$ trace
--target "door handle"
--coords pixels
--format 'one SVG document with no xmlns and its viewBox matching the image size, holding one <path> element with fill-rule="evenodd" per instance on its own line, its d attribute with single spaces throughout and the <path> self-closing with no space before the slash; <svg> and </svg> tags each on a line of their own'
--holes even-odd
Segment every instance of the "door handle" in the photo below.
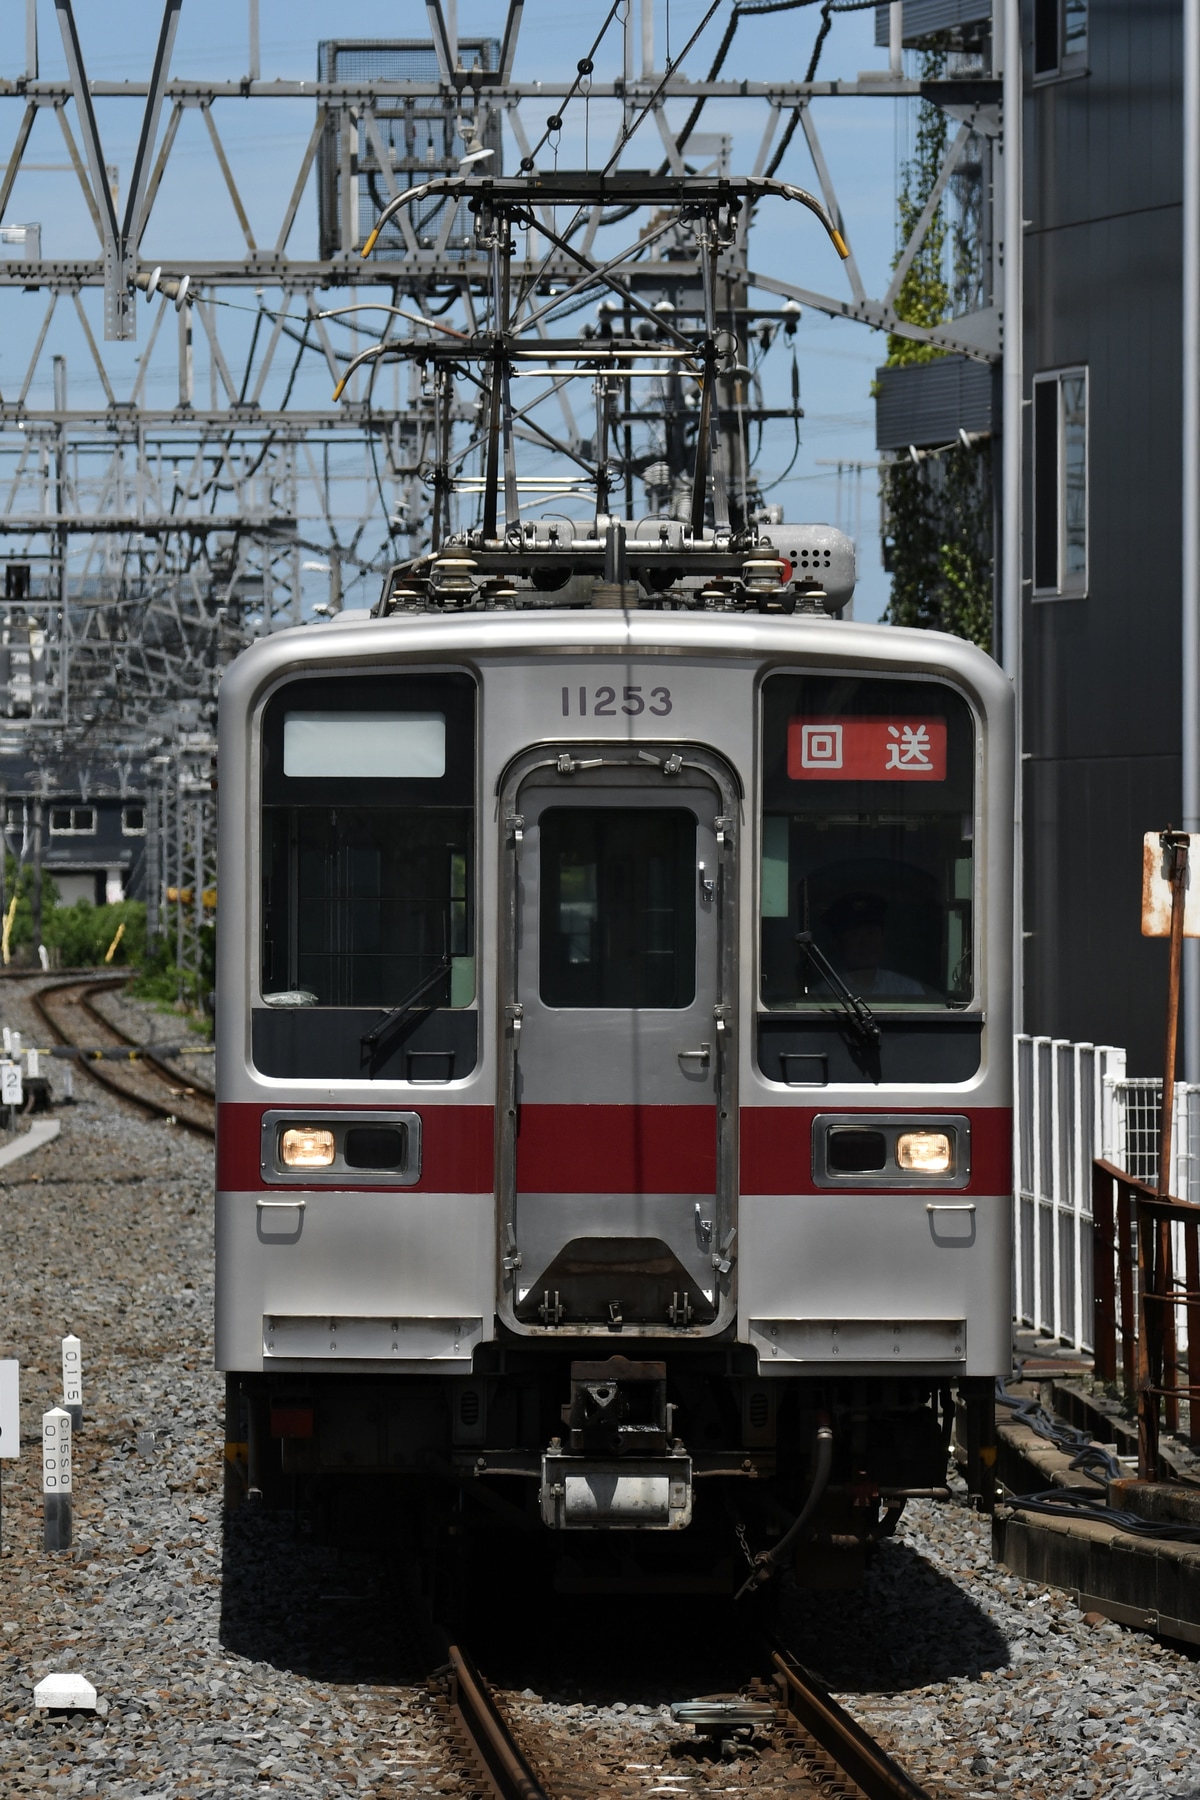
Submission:
<svg viewBox="0 0 1200 1800">
<path fill-rule="evenodd" d="M 260 1198 L 256 1199 L 256 1206 L 257 1210 L 289 1208 L 301 1211 L 306 1209 L 307 1202 L 305 1198 L 299 1196 L 291 1199 L 272 1199 Z"/>
<path fill-rule="evenodd" d="M 697 1060 L 705 1064 L 711 1060 L 711 1046 L 707 1043 L 702 1043 L 698 1049 L 684 1050 L 677 1053 L 679 1060 Z"/>
<path fill-rule="evenodd" d="M 944 1212 L 949 1212 L 974 1214 L 977 1210 L 974 1203 L 927 1203 L 925 1211 L 929 1214 Z"/>
</svg>

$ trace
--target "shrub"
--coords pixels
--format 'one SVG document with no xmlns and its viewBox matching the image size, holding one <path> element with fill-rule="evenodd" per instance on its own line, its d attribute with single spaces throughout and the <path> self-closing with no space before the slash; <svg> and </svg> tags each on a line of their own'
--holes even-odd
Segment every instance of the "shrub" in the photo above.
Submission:
<svg viewBox="0 0 1200 1800">
<path fill-rule="evenodd" d="M 125 929 L 113 953 L 112 966 L 128 966 L 141 963 L 145 953 L 145 904 L 130 900 L 97 906 L 81 899 L 70 906 L 47 906 L 43 913 L 43 940 L 48 947 L 57 946 L 61 966 L 79 968 L 101 966 L 122 924 Z"/>
</svg>

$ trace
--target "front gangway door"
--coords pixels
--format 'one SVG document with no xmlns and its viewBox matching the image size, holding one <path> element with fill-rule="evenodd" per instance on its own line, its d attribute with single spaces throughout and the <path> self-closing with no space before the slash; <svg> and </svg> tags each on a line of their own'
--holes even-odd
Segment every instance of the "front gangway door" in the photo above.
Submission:
<svg viewBox="0 0 1200 1800">
<path fill-rule="evenodd" d="M 738 793 L 726 767 L 706 751 L 575 746 L 533 752 L 510 770 L 503 791 L 502 1075 L 499 1132 L 501 1317 L 521 1333 L 584 1332 L 606 1338 L 711 1334 L 732 1321 L 736 1245 L 733 907 L 738 816 Z"/>
</svg>

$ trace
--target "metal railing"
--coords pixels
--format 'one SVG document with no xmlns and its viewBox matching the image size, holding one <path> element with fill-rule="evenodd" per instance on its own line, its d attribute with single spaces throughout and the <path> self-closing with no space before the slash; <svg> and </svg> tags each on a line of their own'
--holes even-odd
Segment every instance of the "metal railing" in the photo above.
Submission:
<svg viewBox="0 0 1200 1800">
<path fill-rule="evenodd" d="M 1160 1080 L 1128 1077 L 1124 1049 L 1024 1035 L 1016 1039 L 1014 1109 L 1015 1229 L 1015 1314 L 1017 1321 L 1082 1352 L 1093 1350 L 1096 1295 L 1093 1271 L 1093 1163 L 1097 1158 L 1119 1171 L 1124 1179 L 1152 1190 L 1158 1178 Z M 1181 1200 L 1200 1203 L 1200 1086 L 1176 1083 L 1169 1191 Z M 1183 1268 L 1186 1251 L 1179 1218 L 1171 1225 L 1173 1267 Z M 1187 1313 L 1178 1326 L 1178 1350 L 1187 1348 Z"/>
<path fill-rule="evenodd" d="M 1014 1129 L 1015 1207 L 1015 1314 L 1018 1321 L 1080 1350 L 1092 1347 L 1092 1257 L 1091 1164 L 1097 1154 L 1120 1163 L 1125 1121 L 1119 1091 L 1124 1084 L 1125 1051 L 1115 1048 L 1040 1037 L 1018 1036 L 1015 1046 Z"/>
<path fill-rule="evenodd" d="M 1099 1378 L 1116 1382 L 1119 1370 L 1126 1394 L 1137 1401 L 1139 1477 L 1159 1478 L 1159 1431 L 1179 1432 L 1182 1408 L 1186 1406 L 1188 1434 L 1196 1439 L 1195 1397 L 1200 1394 L 1200 1205 L 1186 1200 L 1159 1197 L 1154 1188 L 1099 1157 L 1093 1163 L 1095 1370 Z"/>
</svg>

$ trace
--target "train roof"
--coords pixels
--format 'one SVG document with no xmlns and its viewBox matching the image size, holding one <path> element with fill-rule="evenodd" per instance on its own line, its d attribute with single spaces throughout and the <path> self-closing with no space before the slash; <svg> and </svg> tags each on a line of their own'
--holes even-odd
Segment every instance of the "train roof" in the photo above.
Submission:
<svg viewBox="0 0 1200 1800">
<path fill-rule="evenodd" d="M 820 614 L 665 612 L 637 609 L 519 609 L 491 612 L 400 612 L 381 619 L 364 612 L 344 613 L 317 624 L 289 628 L 257 641 L 235 660 L 222 680 L 222 710 L 251 708 L 263 690 L 281 677 L 332 668 L 369 668 L 393 661 L 426 660 L 469 662 L 514 656 L 653 655 L 810 664 L 814 668 L 853 666 L 951 679 L 965 688 L 989 714 L 1013 705 L 1012 684 L 993 658 L 964 639 L 936 631 L 836 619 Z"/>
</svg>

